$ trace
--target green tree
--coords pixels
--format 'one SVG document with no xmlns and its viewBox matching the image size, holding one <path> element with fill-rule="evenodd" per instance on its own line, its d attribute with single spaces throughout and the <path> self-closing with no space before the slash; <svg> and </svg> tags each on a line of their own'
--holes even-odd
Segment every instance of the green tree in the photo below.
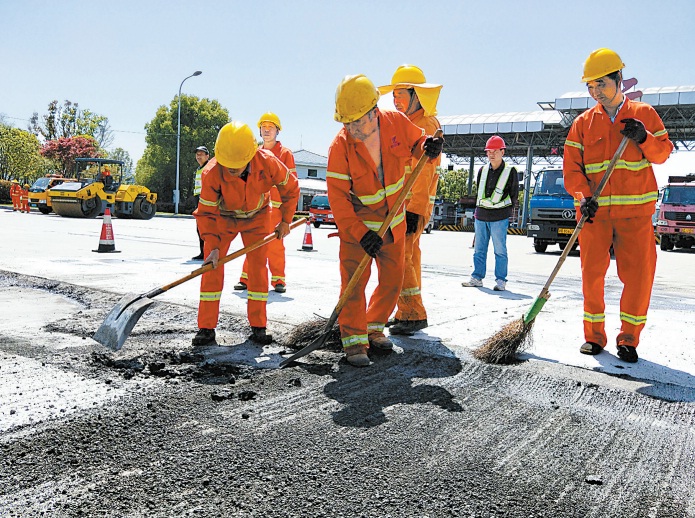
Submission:
<svg viewBox="0 0 695 518">
<path fill-rule="evenodd" d="M 462 197 L 476 194 L 476 187 L 473 183 L 473 193 L 468 193 L 468 171 L 462 168 L 450 171 L 446 171 L 439 168 L 440 175 L 437 192 L 437 196 L 449 202 L 456 202 Z"/>
<path fill-rule="evenodd" d="M 97 114 L 88 109 L 80 109 L 78 104 L 66 99 L 61 106 L 56 99 L 48 104 L 47 113 L 40 117 L 35 111 L 29 121 L 29 131 L 47 141 L 86 135 L 94 138 L 100 148 L 106 148 L 113 143 L 113 132 L 110 127 L 108 118 L 102 115 Z"/>
<path fill-rule="evenodd" d="M 128 152 L 121 148 L 117 148 L 114 150 L 109 152 L 107 158 L 115 160 L 119 160 L 124 163 L 123 170 L 123 176 L 122 183 L 133 184 L 135 181 L 135 173 L 133 165 L 133 161 Z"/>
<path fill-rule="evenodd" d="M 158 194 L 158 199 L 167 202 L 173 201 L 173 192 L 176 182 L 176 155 L 178 99 L 176 95 L 168 106 L 160 106 L 151 122 L 145 125 L 147 146 L 136 168 L 136 183 L 147 186 Z M 229 113 L 218 101 L 205 98 L 201 99 L 195 96 L 181 95 L 180 164 L 179 178 L 180 200 L 182 204 L 193 194 L 194 173 L 198 166 L 194 157 L 194 151 L 196 147 L 204 145 L 213 150 L 217 134 L 222 126 L 230 121 Z"/>
<path fill-rule="evenodd" d="M 41 146 L 37 137 L 26 131 L 6 125 L 0 123 L 0 179 L 8 180 L 15 179 L 31 184 L 38 177 L 43 175 L 50 166 L 49 162 L 42 157 L 39 153 Z"/>
</svg>

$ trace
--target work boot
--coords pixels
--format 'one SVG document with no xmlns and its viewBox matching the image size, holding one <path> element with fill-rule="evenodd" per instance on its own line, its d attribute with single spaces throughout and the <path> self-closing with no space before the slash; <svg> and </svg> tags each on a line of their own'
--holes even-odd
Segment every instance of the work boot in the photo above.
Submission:
<svg viewBox="0 0 695 518">
<path fill-rule="evenodd" d="M 481 279 L 478 279 L 472 276 L 471 276 L 468 282 L 462 282 L 462 286 L 465 287 L 482 287 L 483 283 Z"/>
<path fill-rule="evenodd" d="M 191 260 L 197 261 L 201 261 L 204 260 L 204 256 L 202 253 L 198 255 L 191 258 Z"/>
<path fill-rule="evenodd" d="M 393 348 L 393 344 L 384 334 L 379 332 L 368 334 L 368 338 L 370 346 L 378 350 L 383 351 L 391 351 Z"/>
<path fill-rule="evenodd" d="M 280 293 L 285 293 L 286 291 L 286 287 L 284 283 L 280 282 L 274 286 L 274 291 Z"/>
<path fill-rule="evenodd" d="M 346 359 L 348 363 L 354 366 L 359 367 L 365 367 L 370 365 L 370 360 L 367 354 L 368 347 L 362 345 L 352 345 L 354 346 L 345 347 L 344 350 L 346 354 Z"/>
<path fill-rule="evenodd" d="M 215 345 L 216 343 L 215 339 L 216 337 L 215 329 L 200 328 L 192 341 L 192 346 L 202 346 Z"/>
<path fill-rule="evenodd" d="M 250 337 L 249 336 L 250 340 L 256 343 L 263 345 L 269 345 L 273 341 L 272 335 L 266 334 L 266 327 L 252 327 L 252 333 Z"/>
<path fill-rule="evenodd" d="M 247 290 L 247 284 L 242 281 L 240 281 L 235 285 L 234 286 L 234 290 L 240 291 Z"/>
<path fill-rule="evenodd" d="M 617 354 L 619 358 L 623 361 L 630 363 L 636 363 L 638 360 L 638 355 L 635 347 L 628 345 L 618 345 L 618 350 Z"/>
<path fill-rule="evenodd" d="M 580 352 L 583 354 L 592 355 L 596 355 L 602 352 L 603 348 L 599 344 L 592 342 L 585 342 L 580 348 Z"/>
<path fill-rule="evenodd" d="M 493 288 L 494 291 L 505 291 L 506 289 L 506 281 L 497 278 L 495 286 Z"/>
<path fill-rule="evenodd" d="M 400 320 L 399 319 L 394 317 L 394 318 L 386 322 L 385 327 L 390 327 L 400 322 Z"/>
<path fill-rule="evenodd" d="M 408 336 L 412 335 L 417 331 L 429 327 L 426 319 L 422 320 L 402 320 L 390 328 L 390 335 L 404 335 Z"/>
</svg>

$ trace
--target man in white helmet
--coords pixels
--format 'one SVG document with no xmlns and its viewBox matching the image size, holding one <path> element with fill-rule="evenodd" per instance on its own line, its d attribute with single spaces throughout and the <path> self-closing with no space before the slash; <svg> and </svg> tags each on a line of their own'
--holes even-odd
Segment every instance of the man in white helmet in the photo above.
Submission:
<svg viewBox="0 0 695 518">
<path fill-rule="evenodd" d="M 240 122 L 231 122 L 222 127 L 218 135 L 215 148 L 215 156 L 204 169 L 202 177 L 202 187 L 198 208 L 194 213 L 203 239 L 206 258 L 203 264 L 212 263 L 215 268 L 202 275 L 198 319 L 199 330 L 193 340 L 194 347 L 215 344 L 215 331 L 218 321 L 220 300 L 224 282 L 224 267 L 217 268 L 218 260 L 225 255 L 236 236 L 240 233 L 244 246 L 254 243 L 274 231 L 280 240 L 289 233 L 289 227 L 294 215 L 299 195 L 298 181 L 280 161 L 269 151 L 257 147 L 254 133 L 247 125 Z M 247 313 L 252 332 L 250 339 L 256 343 L 269 344 L 273 339 L 266 331 L 266 306 L 268 294 L 268 277 L 266 248 L 262 246 L 247 254 L 249 280 L 247 302 Z M 270 191 L 273 186 L 277 187 L 281 200 L 279 210 L 282 215 L 281 221 L 273 228 L 270 217 Z"/>
</svg>

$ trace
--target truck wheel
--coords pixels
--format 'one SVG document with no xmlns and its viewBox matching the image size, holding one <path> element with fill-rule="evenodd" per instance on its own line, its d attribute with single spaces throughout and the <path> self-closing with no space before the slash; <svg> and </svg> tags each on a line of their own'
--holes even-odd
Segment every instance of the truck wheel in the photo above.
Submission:
<svg viewBox="0 0 695 518">
<path fill-rule="evenodd" d="M 96 218 L 101 212 L 101 199 L 97 197 L 93 197 L 82 201 L 82 211 L 85 218 Z"/>
<path fill-rule="evenodd" d="M 547 243 L 534 240 L 534 248 L 537 253 L 543 253 L 546 251 L 547 247 Z"/>
<path fill-rule="evenodd" d="M 660 243 L 660 249 L 663 251 L 667 251 L 672 250 L 674 246 L 670 239 L 666 238 L 667 237 L 662 237 Z"/>
<path fill-rule="evenodd" d="M 432 226 L 430 225 L 428 225 L 425 230 L 426 233 L 429 234 L 430 234 L 432 230 Z"/>
<path fill-rule="evenodd" d="M 143 198 L 139 198 L 133 205 L 133 216 L 137 219 L 149 220 L 155 215 L 156 211 L 156 203 L 154 204 L 149 202 Z"/>
<path fill-rule="evenodd" d="M 51 213 L 52 209 L 47 207 L 40 206 L 38 209 L 42 214 L 47 215 Z"/>
<path fill-rule="evenodd" d="M 321 224 L 320 222 L 314 222 L 313 224 L 315 228 L 319 228 Z"/>
</svg>

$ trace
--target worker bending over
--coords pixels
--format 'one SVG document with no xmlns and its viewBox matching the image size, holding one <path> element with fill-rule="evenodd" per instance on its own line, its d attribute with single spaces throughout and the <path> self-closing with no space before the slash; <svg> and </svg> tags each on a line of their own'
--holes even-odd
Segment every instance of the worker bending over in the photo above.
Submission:
<svg viewBox="0 0 695 518">
<path fill-rule="evenodd" d="M 390 335 L 409 335 L 428 326 L 427 315 L 422 299 L 421 257 L 420 238 L 431 216 L 436 196 L 438 180 L 437 166 L 442 162 L 439 157 L 425 164 L 406 199 L 406 227 L 404 261 L 404 276 L 402 288 L 398 300 L 394 324 L 390 328 Z M 436 117 L 436 105 L 442 85 L 426 83 L 425 76 L 421 69 L 413 65 L 402 65 L 393 74 L 391 84 L 378 88 L 381 94 L 393 92 L 394 105 L 399 112 L 403 113 L 416 125 L 424 130 L 426 134 L 431 135 L 441 127 Z M 406 181 L 417 160 L 413 156 L 407 160 L 406 171 Z"/>
<path fill-rule="evenodd" d="M 278 134 L 281 129 L 281 124 L 278 116 L 270 111 L 261 116 L 258 122 L 261 137 L 263 141 L 262 148 L 269 150 L 287 167 L 293 176 L 297 177 L 294 158 L 292 151 L 283 146 L 277 139 Z M 285 262 L 285 248 L 283 239 L 279 239 L 267 244 L 268 265 L 271 277 L 271 284 L 276 292 L 281 293 L 286 292 Z M 281 204 L 281 198 L 277 187 L 272 187 L 270 192 L 271 196 L 271 222 L 274 227 L 282 221 L 282 213 L 278 210 Z M 241 276 L 238 284 L 234 286 L 234 290 L 246 290 L 248 279 L 248 257 L 244 262 Z"/>
<path fill-rule="evenodd" d="M 371 269 L 371 261 L 339 315 L 341 340 L 348 362 L 356 366 L 367 366 L 370 362 L 367 352 L 370 346 L 388 351 L 394 346 L 382 333 L 387 320 L 396 305 L 403 281 L 405 230 L 405 210 L 394 205 L 405 183 L 405 168 L 410 157 L 426 154 L 431 158 L 439 157 L 444 139 L 428 137 L 402 113 L 379 110 L 376 106 L 380 94 L 371 81 L 363 75 L 345 76 L 336 91 L 335 120 L 344 125 L 332 142 L 328 153 L 327 183 L 328 197 L 339 232 L 340 243 L 341 296 L 365 254 L 376 259 L 378 271 L 378 284 L 367 306 L 365 292 Z M 377 232 L 390 211 L 398 211 L 382 240 Z"/>
<path fill-rule="evenodd" d="M 618 358 L 634 364 L 638 359 L 636 348 L 645 323 L 655 273 L 656 249 L 651 218 L 658 195 L 658 187 L 651 164 L 665 162 L 673 148 L 662 121 L 654 109 L 647 104 L 630 100 L 621 91 L 623 62 L 616 52 L 602 47 L 594 52 L 586 59 L 582 81 L 597 104 L 577 117 L 570 128 L 564 147 L 564 180 L 566 190 L 575 197 L 578 219 L 583 215 L 589 217 L 579 236 L 584 302 L 584 333 L 586 342 L 580 348 L 581 353 L 593 355 L 601 353 L 606 345 L 604 287 L 606 272 L 610 263 L 610 248 L 613 247 L 619 276 L 624 285 L 620 303 L 621 328 L 617 338 Z M 624 135 L 631 139 L 596 203 L 591 199 Z"/>
<path fill-rule="evenodd" d="M 202 187 L 198 207 L 194 213 L 204 244 L 205 264 L 213 263 L 214 269 L 202 275 L 198 318 L 199 330 L 193 340 L 194 347 L 215 344 L 215 331 L 218 321 L 220 300 L 224 282 L 224 266 L 217 268 L 218 260 L 225 255 L 236 236 L 241 234 L 244 247 L 262 239 L 274 230 L 280 240 L 289 233 L 289 225 L 294 215 L 299 195 L 298 182 L 285 165 L 269 151 L 257 148 L 254 134 L 248 125 L 238 122 L 225 124 L 218 134 L 215 150 L 215 157 L 209 161 L 202 174 Z M 268 280 L 266 247 L 262 246 L 248 253 L 248 284 L 247 313 L 252 332 L 250 339 L 256 343 L 269 344 L 273 339 L 266 332 L 266 306 L 268 294 Z M 270 217 L 270 191 L 273 186 L 277 187 L 281 201 L 278 211 L 282 216 L 278 224 L 273 228 Z"/>
</svg>

